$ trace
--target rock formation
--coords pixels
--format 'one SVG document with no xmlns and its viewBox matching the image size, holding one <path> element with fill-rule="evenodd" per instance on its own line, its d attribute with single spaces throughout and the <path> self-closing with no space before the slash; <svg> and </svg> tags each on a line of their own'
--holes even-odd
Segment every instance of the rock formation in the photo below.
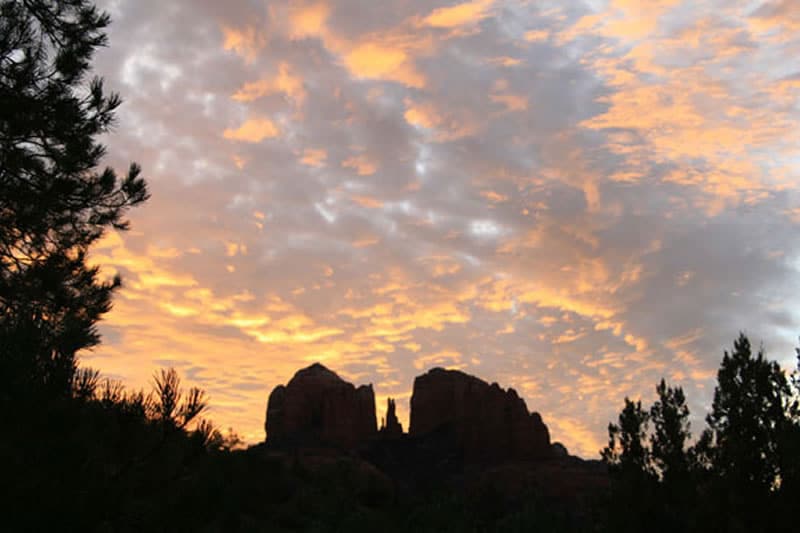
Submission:
<svg viewBox="0 0 800 533">
<path fill-rule="evenodd" d="M 554 457 L 561 458 L 566 458 L 570 456 L 567 449 L 562 443 L 558 442 L 554 442 L 551 446 L 552 454 Z"/>
<path fill-rule="evenodd" d="M 402 436 L 403 432 L 402 426 L 396 416 L 396 407 L 394 399 L 388 397 L 387 402 L 386 416 L 383 422 L 379 433 L 384 437 L 391 438 L 398 438 Z"/>
<path fill-rule="evenodd" d="M 331 445 L 347 449 L 354 449 L 375 435 L 377 430 L 374 393 L 371 385 L 357 387 L 341 379 L 337 374 L 317 362 L 309 367 L 298 371 L 286 386 L 278 385 L 269 396 L 265 426 L 268 443 L 283 443 Z"/>
<path fill-rule="evenodd" d="M 512 389 L 504 390 L 495 383 L 491 384 L 459 371 L 436 368 L 415 379 L 411 401 L 410 435 L 424 453 L 433 456 L 459 458 L 468 463 L 488 463 L 567 456 L 561 446 L 551 446 L 549 432 L 538 413 L 529 413 L 524 400 Z M 318 363 L 297 372 L 286 386 L 280 385 L 269 396 L 265 428 L 269 444 L 304 446 L 326 445 L 348 450 L 360 448 L 378 434 L 386 441 L 397 441 L 403 434 L 403 429 L 397 418 L 395 402 L 391 398 L 387 400 L 386 416 L 378 433 L 375 412 L 374 393 L 371 385 L 355 387 Z"/>
<path fill-rule="evenodd" d="M 468 502 L 487 494 L 496 494 L 508 506 L 522 505 L 532 490 L 546 498 L 547 503 L 560 506 L 574 514 L 589 513 L 587 505 L 608 492 L 609 480 L 606 466 L 598 461 L 585 461 L 571 455 L 558 441 L 551 444 L 548 430 L 538 413 L 529 413 L 524 400 L 512 389 L 506 390 L 459 371 L 437 368 L 415 378 L 411 403 L 410 431 L 406 436 L 398 419 L 394 399 L 387 399 L 386 413 L 379 432 L 376 427 L 374 394 L 371 386 L 355 387 L 318 363 L 297 372 L 287 385 L 276 387 L 269 396 L 266 421 L 267 443 L 259 445 L 265 458 L 282 461 L 287 471 L 300 464 L 305 472 L 339 476 L 356 490 L 375 498 L 394 501 L 402 495 L 418 498 L 437 486 L 464 492 Z"/>
<path fill-rule="evenodd" d="M 459 371 L 436 368 L 415 379 L 411 401 L 410 434 L 414 437 L 436 434 L 443 435 L 463 457 L 464 461 L 472 463 L 487 463 L 518 459 L 531 459 L 552 457 L 549 432 L 538 413 L 529 413 L 525 403 L 513 389 L 504 390 L 495 383 L 490 385 L 482 380 Z"/>
</svg>

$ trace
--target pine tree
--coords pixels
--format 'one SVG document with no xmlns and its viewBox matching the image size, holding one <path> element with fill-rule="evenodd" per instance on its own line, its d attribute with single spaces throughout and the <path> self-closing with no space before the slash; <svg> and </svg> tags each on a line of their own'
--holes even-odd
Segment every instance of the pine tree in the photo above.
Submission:
<svg viewBox="0 0 800 533">
<path fill-rule="evenodd" d="M 637 532 L 652 527 L 654 478 L 651 468 L 651 462 L 647 439 L 649 423 L 649 413 L 642 408 L 641 401 L 634 402 L 626 397 L 624 407 L 619 416 L 617 424 L 610 423 L 608 427 L 609 445 L 601 451 L 602 460 L 608 465 L 611 482 L 611 499 L 608 511 L 609 528 L 614 531 L 627 532 Z"/>
<path fill-rule="evenodd" d="M 658 525 L 653 526 L 653 531 L 687 531 L 692 529 L 693 517 L 692 508 L 696 499 L 696 492 L 692 477 L 693 471 L 692 454 L 687 446 L 691 435 L 689 429 L 689 410 L 681 387 L 669 387 L 663 378 L 656 387 L 657 399 L 650 409 L 650 418 L 653 424 L 653 431 L 650 437 L 651 468 L 656 472 L 660 479 L 655 489 L 655 503 Z"/>
<path fill-rule="evenodd" d="M 790 389 L 785 374 L 777 363 L 766 359 L 762 349 L 753 355 L 749 339 L 741 333 L 731 352 L 725 352 L 718 374 L 712 409 L 706 418 L 708 429 L 698 445 L 708 462 L 713 500 L 708 508 L 728 531 L 774 531 L 783 529 L 779 526 L 785 513 L 775 512 L 776 496 L 780 495 L 781 471 L 786 451 L 782 443 L 789 420 L 787 414 L 787 401 L 790 397 Z"/>
<path fill-rule="evenodd" d="M 99 167 L 107 149 L 96 139 L 111 128 L 120 97 L 106 93 L 100 78 L 90 79 L 90 63 L 95 50 L 108 42 L 104 31 L 111 19 L 86 0 L 4 0 L 0 2 L 0 190 L 0 372 L 3 395 L 42 389 L 57 394 L 68 394 L 76 366 L 75 353 L 98 343 L 97 320 L 110 309 L 112 293 L 121 280 L 101 281 L 98 269 L 87 264 L 88 249 L 110 228 L 126 230 L 125 212 L 148 198 L 146 185 L 134 163 L 122 178 L 111 169 Z"/>
<path fill-rule="evenodd" d="M 686 447 L 691 436 L 688 423 L 689 411 L 683 391 L 681 387 L 668 387 L 663 378 L 656 388 L 658 398 L 650 410 L 650 419 L 655 427 L 650 439 L 652 462 L 665 485 L 672 485 L 686 480 L 690 470 L 690 462 Z"/>
<path fill-rule="evenodd" d="M 611 423 L 608 427 L 609 445 L 600 452 L 603 460 L 611 469 L 626 475 L 644 475 L 650 473 L 650 452 L 648 448 L 646 439 L 650 415 L 642 408 L 641 401 L 634 402 L 626 397 L 624 407 L 619 416 L 618 424 Z"/>
<path fill-rule="evenodd" d="M 753 357 L 749 339 L 741 333 L 731 353 L 725 352 L 718 374 L 718 384 L 715 390 L 712 409 L 707 418 L 713 444 L 712 458 L 715 474 L 742 489 L 746 488 L 766 492 L 774 486 L 780 472 L 780 465 L 778 444 L 780 431 L 785 427 L 787 415 L 784 403 L 790 392 L 784 372 L 776 362 L 767 360 L 762 349 Z"/>
<path fill-rule="evenodd" d="M 800 348 L 795 350 L 797 358 L 796 366 L 790 377 L 791 394 L 786 400 L 787 408 L 787 420 L 780 439 L 780 491 L 783 502 L 782 509 L 782 519 L 786 525 L 796 527 L 796 506 L 800 498 Z"/>
</svg>

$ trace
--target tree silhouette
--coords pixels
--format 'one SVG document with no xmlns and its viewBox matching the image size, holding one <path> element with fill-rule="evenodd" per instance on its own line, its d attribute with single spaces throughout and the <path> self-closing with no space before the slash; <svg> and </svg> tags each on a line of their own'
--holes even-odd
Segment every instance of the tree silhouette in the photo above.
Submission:
<svg viewBox="0 0 800 533">
<path fill-rule="evenodd" d="M 788 418 L 787 423 L 782 433 L 782 437 L 780 442 L 781 452 L 780 474 L 781 478 L 781 493 L 785 503 L 784 508 L 793 509 L 796 503 L 800 498 L 800 348 L 795 350 L 797 358 L 797 364 L 790 377 L 791 395 L 787 402 L 787 412 Z M 796 522 L 796 514 L 792 513 L 784 519 L 787 524 Z"/>
<path fill-rule="evenodd" d="M 718 374 L 712 409 L 706 418 L 708 426 L 694 446 L 690 447 L 689 411 L 682 388 L 668 386 L 663 378 L 656 388 L 658 398 L 648 411 L 626 398 L 618 423 L 609 425 L 609 445 L 600 453 L 609 467 L 612 485 L 609 525 L 613 531 L 683 531 L 706 530 L 745 531 L 792 531 L 796 520 L 794 513 L 798 495 L 798 471 L 800 452 L 800 370 L 796 371 L 789 382 L 777 362 L 767 360 L 762 349 L 754 356 L 747 336 L 740 334 L 731 353 L 725 352 Z M 648 431 L 648 422 L 652 422 L 652 431 Z"/>
<path fill-rule="evenodd" d="M 95 322 L 111 308 L 111 294 L 120 284 L 119 278 L 102 282 L 97 267 L 88 266 L 86 256 L 90 246 L 109 228 L 126 229 L 128 224 L 123 218 L 128 208 L 147 200 L 148 192 L 138 166 L 133 163 L 125 176 L 120 177 L 110 168 L 99 168 L 106 151 L 96 138 L 111 128 L 120 99 L 116 94 L 107 94 L 100 78 L 88 79 L 93 51 L 106 44 L 105 28 L 110 18 L 86 0 L 5 0 L 0 3 L 0 127 L 0 317 L 0 368 L 5 394 L 42 389 L 61 396 L 70 394 L 77 350 L 95 345 L 99 340 Z"/>
<path fill-rule="evenodd" d="M 178 429 L 184 429 L 199 415 L 207 408 L 204 390 L 194 387 L 189 390 L 185 397 L 180 385 L 180 379 L 174 368 L 160 370 L 154 377 L 155 400 L 152 405 L 152 417 L 168 427 Z"/>
<path fill-rule="evenodd" d="M 713 447 L 710 454 L 713 462 L 715 473 L 738 491 L 766 493 L 773 488 L 780 474 L 780 450 L 778 445 L 780 433 L 787 424 L 786 400 L 791 394 L 784 372 L 776 362 L 766 360 L 762 349 L 753 357 L 749 339 L 741 333 L 731 353 L 725 352 L 718 374 L 718 380 L 711 411 L 707 417 L 708 429 Z"/>
<path fill-rule="evenodd" d="M 652 529 L 659 531 L 686 531 L 690 529 L 692 518 L 691 508 L 694 503 L 695 493 L 692 477 L 694 468 L 693 453 L 687 446 L 691 437 L 688 420 L 690 413 L 681 387 L 669 387 L 663 378 L 656 387 L 657 398 L 650 410 L 650 419 L 654 425 L 650 440 L 651 469 L 660 477 L 654 491 L 654 511 L 658 525 Z"/>
<path fill-rule="evenodd" d="M 642 408 L 641 401 L 634 402 L 626 397 L 624 407 L 619 416 L 617 424 L 610 423 L 608 427 L 609 443 L 601 452 L 602 459 L 608 466 L 612 484 L 612 497 L 609 510 L 609 526 L 616 531 L 642 531 L 652 527 L 652 494 L 654 478 L 651 466 L 651 459 L 647 439 L 650 415 Z"/>
<path fill-rule="evenodd" d="M 633 475 L 637 476 L 650 473 L 650 453 L 647 447 L 646 440 L 650 417 L 649 413 L 642 408 L 641 401 L 634 402 L 626 397 L 624 407 L 619 416 L 618 424 L 610 423 L 608 427 L 609 439 L 609 445 L 601 451 L 601 456 L 611 469 L 626 475 Z"/>
<path fill-rule="evenodd" d="M 687 479 L 690 469 L 690 461 L 687 451 L 687 444 L 691 436 L 689 428 L 689 410 L 686 404 L 685 396 L 681 387 L 668 387 L 663 378 L 656 388 L 658 398 L 650 410 L 650 419 L 653 424 L 653 433 L 650 438 L 652 463 L 665 485 L 679 484 Z"/>
</svg>

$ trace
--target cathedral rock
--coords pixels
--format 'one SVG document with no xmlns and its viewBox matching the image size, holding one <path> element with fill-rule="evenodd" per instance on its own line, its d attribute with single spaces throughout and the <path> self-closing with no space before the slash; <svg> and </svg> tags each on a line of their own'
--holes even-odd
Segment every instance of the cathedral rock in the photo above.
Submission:
<svg viewBox="0 0 800 533">
<path fill-rule="evenodd" d="M 459 371 L 435 368 L 415 379 L 411 401 L 410 427 L 409 432 L 412 437 L 438 433 L 448 440 L 466 462 L 500 462 L 517 459 L 535 459 L 551 457 L 552 453 L 548 429 L 538 413 L 529 413 L 524 400 L 512 389 L 504 390 L 495 383 L 491 384 Z"/>
<path fill-rule="evenodd" d="M 278 385 L 269 396 L 265 426 L 268 444 L 317 444 L 332 445 L 347 449 L 355 449 L 377 434 L 374 393 L 371 385 L 355 386 L 343 380 L 336 374 L 319 363 L 298 371 L 286 385 Z"/>
<path fill-rule="evenodd" d="M 548 429 L 538 413 L 530 413 L 524 400 L 512 389 L 505 390 L 495 383 L 490 384 L 478 378 L 459 371 L 435 368 L 415 379 L 410 405 L 410 427 L 407 442 L 395 412 L 395 405 L 392 399 L 387 400 L 386 417 L 379 432 L 377 428 L 374 392 L 371 385 L 355 387 L 321 364 L 317 363 L 298 371 L 286 386 L 280 385 L 273 390 L 268 401 L 266 427 L 268 444 L 303 446 L 333 446 L 351 451 L 381 441 L 399 441 L 413 447 L 417 443 L 436 443 L 435 448 L 426 448 L 429 454 L 460 457 L 465 463 L 500 463 L 509 461 L 554 458 L 557 454 L 551 445 Z"/>
</svg>

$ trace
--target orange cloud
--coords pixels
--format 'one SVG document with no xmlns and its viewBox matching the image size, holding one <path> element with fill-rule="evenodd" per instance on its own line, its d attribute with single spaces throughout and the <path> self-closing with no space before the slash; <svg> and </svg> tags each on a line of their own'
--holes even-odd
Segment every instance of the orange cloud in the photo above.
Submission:
<svg viewBox="0 0 800 533">
<path fill-rule="evenodd" d="M 383 79 L 400 82 L 410 87 L 421 88 L 425 85 L 424 77 L 416 71 L 407 52 L 400 46 L 367 41 L 357 44 L 344 55 L 344 63 L 353 76 L 360 78 L 375 79 Z"/>
<path fill-rule="evenodd" d="M 487 17 L 489 8 L 493 5 L 493 0 L 476 0 L 464 3 L 449 7 L 445 7 L 436 9 L 423 19 L 423 24 L 434 27 L 443 28 L 452 28 L 469 24 L 474 24 Z"/>
<path fill-rule="evenodd" d="M 387 47 L 374 43 L 369 42 L 358 46 L 346 55 L 345 62 L 350 71 L 360 77 L 375 78 L 380 78 L 396 70 L 406 61 L 408 56 L 401 50 Z"/>
<path fill-rule="evenodd" d="M 284 94 L 295 102 L 298 106 L 302 106 L 306 96 L 301 77 L 294 75 L 288 63 L 282 62 L 279 67 L 277 76 L 264 78 L 255 82 L 251 82 L 247 83 L 232 96 L 234 100 L 242 102 L 249 102 L 265 96 L 279 92 Z"/>
<path fill-rule="evenodd" d="M 416 105 L 407 101 L 407 108 L 404 114 L 405 119 L 409 124 L 429 129 L 433 129 L 443 121 L 430 106 Z"/>
<path fill-rule="evenodd" d="M 307 148 L 303 150 L 300 162 L 306 166 L 319 167 L 324 166 L 327 158 L 327 153 L 325 149 L 313 149 Z"/>
<path fill-rule="evenodd" d="M 266 118 L 253 118 L 245 121 L 239 128 L 233 129 L 226 129 L 223 134 L 223 138 L 251 143 L 257 143 L 267 138 L 272 138 L 279 135 L 279 131 L 272 121 Z"/>
<path fill-rule="evenodd" d="M 269 9 L 273 20 L 288 21 L 285 31 L 291 39 L 318 38 L 329 52 L 336 56 L 352 77 L 367 80 L 381 80 L 397 82 L 409 87 L 424 88 L 426 80 L 414 65 L 416 55 L 431 50 L 432 42 L 429 38 L 422 38 L 413 32 L 414 28 L 410 21 L 405 21 L 384 31 L 353 36 L 336 31 L 335 27 L 328 24 L 332 8 L 324 3 L 297 2 L 288 7 L 272 5 Z"/>
<path fill-rule="evenodd" d="M 524 39 L 529 42 L 538 42 L 547 40 L 549 37 L 549 32 L 545 30 L 530 30 L 524 33 Z"/>
<path fill-rule="evenodd" d="M 326 22 L 329 16 L 330 9 L 325 3 L 307 4 L 297 3 L 290 8 L 289 23 L 291 37 L 297 39 L 320 36 L 326 31 Z"/>
<path fill-rule="evenodd" d="M 505 106 L 507 111 L 524 111 L 528 109 L 528 101 L 526 97 L 520 95 L 508 94 L 498 94 L 490 94 L 490 99 L 494 102 Z"/>
<path fill-rule="evenodd" d="M 432 103 L 416 103 L 407 98 L 405 102 L 406 110 L 403 116 L 410 125 L 426 129 L 431 131 L 435 140 L 442 142 L 450 141 L 472 135 L 477 132 L 478 126 L 466 110 L 461 117 L 454 114 L 441 114 Z"/>
<path fill-rule="evenodd" d="M 508 201 L 508 196 L 490 190 L 488 191 L 481 191 L 481 196 L 494 203 L 500 203 Z"/>
<path fill-rule="evenodd" d="M 341 166 L 344 168 L 353 168 L 359 176 L 373 175 L 377 170 L 378 166 L 373 160 L 364 154 L 353 156 L 341 162 Z"/>
<path fill-rule="evenodd" d="M 253 27 L 248 27 L 243 29 L 239 29 L 223 26 L 222 30 L 223 34 L 223 49 L 233 51 L 248 63 L 252 63 L 257 57 L 259 53 L 266 45 L 266 38 L 260 31 Z"/>
<path fill-rule="evenodd" d="M 353 196 L 351 199 L 357 204 L 363 207 L 372 209 L 379 208 L 383 206 L 383 202 L 375 198 L 367 196 Z"/>
</svg>

